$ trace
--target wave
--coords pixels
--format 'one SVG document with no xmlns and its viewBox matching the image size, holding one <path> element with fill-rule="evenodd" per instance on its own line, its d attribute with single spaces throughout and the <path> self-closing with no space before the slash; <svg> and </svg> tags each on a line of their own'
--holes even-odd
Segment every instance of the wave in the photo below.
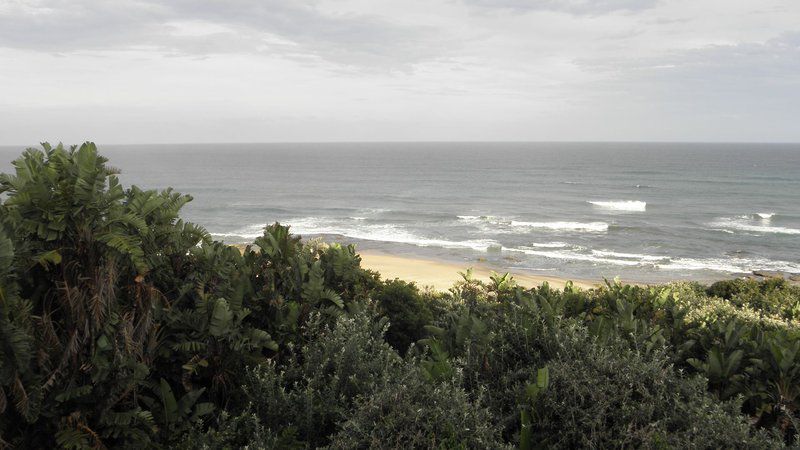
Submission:
<svg viewBox="0 0 800 450">
<path fill-rule="evenodd" d="M 596 263 L 604 263 L 616 265 L 631 266 L 636 266 L 640 263 L 637 261 L 598 257 L 593 255 L 571 250 L 563 250 L 549 251 L 528 247 L 521 247 L 508 250 L 513 251 L 517 251 L 528 255 L 541 256 L 547 258 L 552 258 L 561 260 L 576 261 L 582 261 Z"/>
<path fill-rule="evenodd" d="M 422 247 L 462 248 L 480 251 L 496 251 L 502 249 L 502 245 L 496 241 L 489 239 L 481 239 L 457 241 L 442 239 L 423 237 L 391 224 L 366 224 L 359 220 L 352 219 L 348 222 L 340 219 L 317 217 L 307 217 L 286 220 L 284 224 L 290 226 L 293 233 L 305 236 L 312 235 L 336 235 L 353 239 L 415 245 Z M 225 238 L 255 239 L 263 234 L 264 225 L 251 225 L 231 232 L 213 233 L 211 235 Z"/>
<path fill-rule="evenodd" d="M 334 220 L 311 217 L 288 220 L 287 224 L 292 225 L 292 231 L 302 235 L 316 235 L 327 234 L 336 235 L 363 240 L 409 244 L 425 247 L 462 248 L 484 251 L 501 246 L 497 241 L 486 239 L 455 241 L 433 238 L 422 237 L 391 224 L 356 224 L 350 225 Z"/>
<path fill-rule="evenodd" d="M 541 229 L 555 231 L 573 231 L 596 232 L 607 232 L 609 225 L 604 222 L 569 222 L 565 221 L 543 222 L 511 221 L 510 225 L 514 227 L 522 228 Z"/>
<path fill-rule="evenodd" d="M 670 258 L 666 256 L 639 254 L 618 252 L 602 250 L 592 250 L 592 254 L 603 257 L 607 257 L 627 259 L 632 259 L 649 262 L 662 261 Z"/>
<path fill-rule="evenodd" d="M 720 272 L 725 272 L 730 274 L 739 273 L 749 273 L 756 270 L 764 270 L 793 273 L 800 272 L 800 264 L 786 261 L 778 261 L 758 258 L 754 259 L 738 258 L 707 258 L 703 259 L 685 258 L 674 258 L 668 263 L 664 264 L 660 264 L 656 267 L 663 270 L 710 270 Z"/>
<path fill-rule="evenodd" d="M 475 224 L 485 223 L 494 224 L 507 224 L 511 221 L 509 220 L 494 216 L 486 215 L 477 216 L 473 215 L 458 215 L 457 218 L 461 221 L 466 223 Z"/>
<path fill-rule="evenodd" d="M 740 273 L 747 273 L 757 270 L 767 270 L 793 273 L 800 272 L 800 264 L 784 261 L 777 261 L 760 258 L 699 258 L 677 257 L 618 252 L 607 250 L 588 250 L 582 247 L 560 248 L 556 250 L 548 250 L 539 248 L 523 246 L 506 250 L 520 252 L 529 255 L 565 261 L 574 261 L 591 263 L 596 266 L 601 264 L 669 271 L 711 271 L 731 274 Z"/>
<path fill-rule="evenodd" d="M 231 231 L 223 232 L 215 232 L 211 231 L 210 233 L 213 237 L 226 238 L 237 238 L 240 240 L 251 240 L 262 236 L 266 224 L 254 224 L 246 227 Z"/>
<path fill-rule="evenodd" d="M 481 216 L 459 215 L 458 218 L 460 222 L 480 226 L 487 232 L 498 233 L 524 233 L 533 229 L 551 231 L 603 232 L 608 231 L 609 225 L 604 222 L 577 222 L 563 221 L 541 222 L 510 220 L 502 217 L 485 215 Z"/>
<path fill-rule="evenodd" d="M 756 213 L 757 216 L 762 219 L 767 220 L 771 219 L 775 214 L 776 213 L 767 212 L 763 212 L 761 213 Z"/>
<path fill-rule="evenodd" d="M 569 246 L 569 244 L 562 242 L 549 242 L 547 243 L 531 243 L 530 245 L 531 247 L 542 248 L 564 248 Z"/>
<path fill-rule="evenodd" d="M 426 237 L 418 235 L 392 224 L 369 224 L 359 221 L 312 217 L 289 219 L 286 224 L 291 225 L 292 232 L 302 235 L 336 235 L 353 239 L 415 245 L 421 247 L 459 248 L 485 252 L 516 252 L 531 256 L 596 265 L 609 265 L 668 271 L 711 271 L 731 274 L 738 273 L 748 273 L 754 270 L 768 270 L 795 273 L 800 272 L 800 263 L 777 261 L 760 258 L 695 258 L 620 252 L 605 249 L 597 250 L 558 241 L 535 243 L 525 246 L 505 249 L 499 242 L 489 239 L 478 239 L 458 241 Z M 255 224 L 234 231 L 211 234 L 217 237 L 251 240 L 262 235 L 264 224 Z"/>
<path fill-rule="evenodd" d="M 720 218 L 706 225 L 715 230 L 726 232 L 743 232 L 758 233 L 779 234 L 800 235 L 800 229 L 776 226 L 772 226 L 764 225 L 762 221 L 755 222 L 747 216 L 743 216 L 735 218 Z"/>
<path fill-rule="evenodd" d="M 629 200 L 627 201 L 589 201 L 587 202 L 597 207 L 610 210 L 623 211 L 644 212 L 646 209 L 646 202 L 642 201 L 633 201 Z"/>
</svg>

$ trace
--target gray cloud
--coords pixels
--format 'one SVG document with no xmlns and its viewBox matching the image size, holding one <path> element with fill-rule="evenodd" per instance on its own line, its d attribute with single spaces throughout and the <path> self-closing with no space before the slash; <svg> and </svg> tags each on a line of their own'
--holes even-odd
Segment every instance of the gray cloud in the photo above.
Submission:
<svg viewBox="0 0 800 450">
<path fill-rule="evenodd" d="M 438 57 L 442 52 L 442 41 L 435 39 L 436 31 L 428 27 L 394 23 L 376 16 L 324 13 L 312 3 L 274 0 L 258 0 L 199 1 L 177 0 L 168 2 L 123 0 L 111 2 L 80 0 L 73 1 L 47 0 L 33 3 L 17 3 L 0 10 L 0 46 L 50 52 L 66 52 L 86 50 L 121 50 L 137 48 L 153 48 L 157 51 L 199 55 L 222 53 L 268 53 L 297 57 L 305 55 L 347 65 L 380 66 L 395 68 Z M 221 30 L 210 34 L 176 35 L 171 24 L 176 21 L 193 21 L 220 26 Z"/>
<path fill-rule="evenodd" d="M 639 11 L 654 7 L 660 0 L 462 0 L 469 5 L 489 9 L 501 9 L 519 12 L 530 11 L 553 11 L 579 15 L 596 15 L 622 11 Z"/>
<path fill-rule="evenodd" d="M 706 46 L 702 48 L 674 52 L 656 57 L 625 59 L 584 60 L 579 63 L 585 70 L 608 75 L 605 81 L 594 84 L 596 90 L 589 101 L 599 111 L 605 111 L 610 122 L 615 121 L 614 114 L 629 118 L 632 129 L 626 129 L 620 133 L 643 133 L 663 139 L 683 135 L 683 139 L 704 139 L 703 136 L 715 136 L 717 140 L 774 140 L 783 141 L 797 139 L 798 135 L 794 132 L 796 119 L 800 113 L 800 33 L 788 33 L 764 42 Z M 640 118 L 651 118 L 647 122 Z"/>
<path fill-rule="evenodd" d="M 796 119 L 800 114 L 800 6 L 796 0 L 727 0 L 722 8 L 717 0 L 658 1 L 654 0 L 408 0 L 401 2 L 370 0 L 203 0 L 0 0 L 0 140 L 7 142 L 37 141 L 47 132 L 67 141 L 143 142 L 313 140 L 636 140 L 800 140 Z"/>
<path fill-rule="evenodd" d="M 800 33 L 785 33 L 780 36 L 763 42 L 750 42 L 722 45 L 710 45 L 694 49 L 675 51 L 651 57 L 637 58 L 622 58 L 584 59 L 577 62 L 586 70 L 620 75 L 620 84 L 635 79 L 644 84 L 655 86 L 670 84 L 676 88 L 671 94 L 686 92 L 692 96 L 719 93 L 760 95 L 764 93 L 761 89 L 791 89 L 791 97 L 800 97 Z"/>
</svg>

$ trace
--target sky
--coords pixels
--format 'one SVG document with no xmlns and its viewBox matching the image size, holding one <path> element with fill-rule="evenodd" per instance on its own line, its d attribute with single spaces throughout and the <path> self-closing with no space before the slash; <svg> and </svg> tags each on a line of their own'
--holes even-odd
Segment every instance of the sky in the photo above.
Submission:
<svg viewBox="0 0 800 450">
<path fill-rule="evenodd" d="M 653 141 L 800 142 L 800 0 L 217 0 L 0 0 L 0 145 L 32 144 L 43 141 L 77 143 L 87 140 L 110 144 L 232 142 L 418 141 Z"/>
</svg>

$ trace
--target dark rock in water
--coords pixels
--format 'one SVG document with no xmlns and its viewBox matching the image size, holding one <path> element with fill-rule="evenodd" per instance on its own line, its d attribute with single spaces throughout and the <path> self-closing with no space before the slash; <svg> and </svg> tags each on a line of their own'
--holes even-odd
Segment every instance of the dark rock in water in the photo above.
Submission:
<svg viewBox="0 0 800 450">
<path fill-rule="evenodd" d="M 784 278 L 783 273 L 776 271 L 772 271 L 760 270 L 758 271 L 753 271 L 753 274 L 760 277 L 769 278 Z"/>
</svg>

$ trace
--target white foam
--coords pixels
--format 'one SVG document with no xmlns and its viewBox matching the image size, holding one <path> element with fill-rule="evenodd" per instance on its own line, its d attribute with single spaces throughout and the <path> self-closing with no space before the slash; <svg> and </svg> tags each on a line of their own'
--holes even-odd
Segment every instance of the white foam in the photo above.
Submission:
<svg viewBox="0 0 800 450">
<path fill-rule="evenodd" d="M 476 223 L 481 223 L 485 221 L 485 216 L 464 215 L 461 215 L 457 216 L 459 220 L 464 222 L 473 224 Z"/>
<path fill-rule="evenodd" d="M 627 266 L 635 266 L 640 265 L 638 261 L 623 260 L 619 259 L 597 257 L 590 254 L 581 253 L 569 250 L 547 251 L 529 247 L 522 247 L 515 249 L 510 249 L 513 251 L 518 251 L 528 255 L 532 255 L 563 260 L 582 261 L 597 263 L 602 263 Z"/>
<path fill-rule="evenodd" d="M 379 214 L 388 212 L 392 211 L 390 209 L 382 208 L 363 208 L 358 211 L 358 213 L 370 215 Z"/>
<path fill-rule="evenodd" d="M 731 273 L 747 273 L 757 270 L 765 270 L 794 273 L 800 271 L 800 264 L 784 261 L 777 261 L 759 258 L 755 259 L 737 258 L 708 258 L 704 259 L 684 258 L 674 258 L 668 263 L 658 264 L 657 267 L 664 270 L 707 270 Z"/>
<path fill-rule="evenodd" d="M 530 245 L 531 247 L 542 248 L 564 248 L 568 246 L 568 244 L 563 242 L 549 242 L 547 243 L 531 243 Z"/>
<path fill-rule="evenodd" d="M 232 237 L 241 238 L 245 239 L 250 240 L 254 239 L 263 235 L 263 231 L 266 224 L 254 224 L 243 228 L 232 231 L 226 232 L 210 232 L 211 235 L 215 237 L 228 238 Z"/>
<path fill-rule="evenodd" d="M 646 202 L 642 201 L 637 201 L 627 200 L 625 201 L 589 201 L 587 202 L 599 208 L 611 210 L 622 211 L 644 212 L 646 209 Z"/>
<path fill-rule="evenodd" d="M 477 216 L 471 215 L 460 215 L 457 216 L 460 221 L 472 224 L 493 224 L 491 225 L 507 224 L 510 222 L 508 219 L 504 219 L 499 217 L 488 215 Z"/>
<path fill-rule="evenodd" d="M 729 232 L 736 231 L 755 233 L 785 234 L 796 235 L 800 234 L 800 229 L 765 225 L 761 222 L 754 222 L 746 216 L 735 218 L 720 218 L 708 224 L 709 227 L 716 230 Z"/>
<path fill-rule="evenodd" d="M 776 213 L 761 212 L 763 213 L 756 213 L 757 217 L 758 216 L 762 219 L 768 220 L 772 218 L 775 214 Z"/>
<path fill-rule="evenodd" d="M 486 251 L 490 249 L 500 249 L 502 244 L 490 239 L 484 239 L 457 241 L 424 237 L 416 235 L 393 224 L 384 224 L 344 223 L 340 220 L 329 218 L 306 217 L 286 220 L 284 224 L 291 226 L 291 232 L 302 235 L 338 235 L 354 239 L 407 244 L 423 247 L 464 248 L 480 251 Z"/>
<path fill-rule="evenodd" d="M 730 260 L 709 258 L 708 259 L 680 258 L 676 258 L 657 265 L 658 268 L 664 270 L 688 270 L 692 271 L 701 270 L 706 270 L 730 273 L 736 273 L 749 271 L 743 267 L 745 264 L 740 265 L 732 264 Z"/>
<path fill-rule="evenodd" d="M 603 250 L 592 250 L 592 254 L 603 257 L 619 258 L 628 259 L 633 259 L 648 262 L 662 261 L 670 258 L 666 256 L 660 256 L 643 254 L 627 253 L 618 252 Z"/>
<path fill-rule="evenodd" d="M 592 250 L 587 253 L 582 247 L 575 247 L 568 249 L 549 250 L 533 247 L 521 247 L 506 250 L 520 252 L 529 255 L 568 261 L 580 261 L 595 264 L 603 264 L 671 271 L 711 271 L 727 273 L 744 273 L 756 270 L 768 270 L 795 273 L 800 271 L 800 264 L 784 261 L 776 261 L 758 258 L 754 259 L 738 258 L 687 258 L 631 253 L 617 252 L 606 250 Z"/>
<path fill-rule="evenodd" d="M 511 221 L 510 225 L 514 227 L 540 229 L 556 231 L 573 231 L 596 232 L 606 232 L 608 229 L 608 224 L 604 222 L 568 222 L 564 221 L 544 222 Z"/>
<path fill-rule="evenodd" d="M 563 221 L 541 222 L 511 220 L 507 218 L 487 215 L 482 216 L 466 215 L 459 215 L 458 218 L 462 222 L 476 225 L 485 231 L 493 233 L 526 233 L 533 229 L 552 231 L 604 232 L 608 230 L 609 225 L 604 222 L 577 222 Z"/>
</svg>

